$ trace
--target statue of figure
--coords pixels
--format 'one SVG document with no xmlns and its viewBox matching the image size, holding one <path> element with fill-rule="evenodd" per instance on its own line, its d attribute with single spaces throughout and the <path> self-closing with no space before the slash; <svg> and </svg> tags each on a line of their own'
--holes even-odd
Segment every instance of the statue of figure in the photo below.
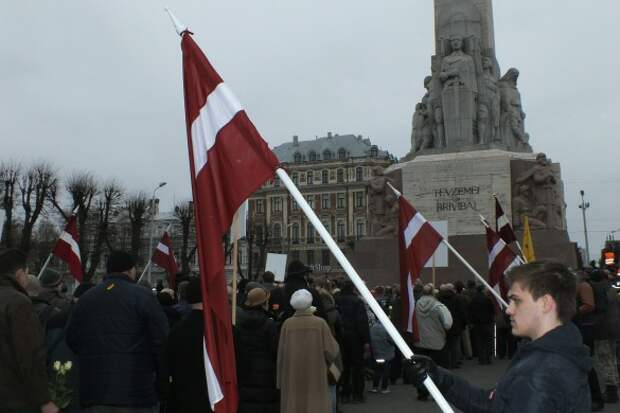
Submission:
<svg viewBox="0 0 620 413">
<path fill-rule="evenodd" d="M 516 147 L 523 145 L 529 146 L 529 135 L 525 133 L 524 122 L 526 116 L 522 109 L 521 96 L 517 86 L 517 82 L 519 75 L 519 70 L 512 68 L 499 80 L 501 117 L 500 123 L 501 131 L 504 140 L 509 144 Z"/>
<path fill-rule="evenodd" d="M 543 221 L 546 218 L 540 216 L 542 211 L 538 208 L 534 208 L 534 200 L 532 199 L 530 187 L 523 184 L 518 186 L 517 195 L 513 197 L 512 203 L 514 220 L 513 221 L 514 228 L 521 229 L 524 225 L 524 217 L 528 216 L 529 224 L 531 229 L 543 229 L 547 227 Z"/>
<path fill-rule="evenodd" d="M 412 146 L 413 152 L 417 152 L 423 149 L 433 148 L 433 140 L 428 111 L 423 103 L 418 103 L 412 119 Z"/>
<path fill-rule="evenodd" d="M 559 207 L 560 198 L 556 189 L 557 181 L 550 163 L 547 159 L 545 153 L 539 153 L 536 158 L 536 164 L 529 169 L 516 179 L 516 184 L 522 184 L 527 183 L 533 191 L 533 201 L 535 216 L 544 222 L 547 227 L 562 228 L 562 210 L 560 205 Z"/>
<path fill-rule="evenodd" d="M 442 61 L 439 77 L 445 87 L 458 86 L 464 86 L 475 93 L 478 93 L 475 64 L 473 58 L 464 52 L 463 47 L 463 38 L 459 36 L 455 36 L 450 38 L 450 44 L 452 53 L 444 57 Z"/>
<path fill-rule="evenodd" d="M 372 169 L 373 176 L 369 181 L 369 196 L 370 228 L 372 236 L 384 236 L 396 234 L 396 216 L 394 213 L 394 206 L 396 198 L 392 190 L 388 187 L 388 183 L 392 183 L 392 180 L 383 174 L 383 168 L 377 166 Z"/>
<path fill-rule="evenodd" d="M 493 72 L 493 61 L 486 56 L 483 60 L 483 74 L 481 78 L 478 113 L 478 143 L 487 143 L 498 139 L 500 116 L 500 93 L 497 83 L 499 82 Z"/>
</svg>

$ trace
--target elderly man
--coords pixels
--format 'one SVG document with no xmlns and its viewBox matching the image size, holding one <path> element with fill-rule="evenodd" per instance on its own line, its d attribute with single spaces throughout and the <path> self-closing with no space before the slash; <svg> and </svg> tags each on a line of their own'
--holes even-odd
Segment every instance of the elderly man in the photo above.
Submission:
<svg viewBox="0 0 620 413">
<path fill-rule="evenodd" d="M 428 373 L 448 400 L 462 411 L 473 412 L 581 413 L 590 411 L 591 405 L 588 383 L 588 373 L 592 365 L 588 348 L 584 346 L 579 331 L 571 321 L 576 311 L 576 300 L 577 284 L 576 277 L 563 264 L 540 261 L 530 263 L 514 268 L 508 275 L 510 290 L 508 296 L 510 304 L 506 312 L 510 317 L 513 335 L 531 340 L 518 350 L 506 372 L 494 390 L 486 390 L 473 386 L 463 379 L 439 367 L 429 358 L 422 356 L 413 356 L 414 380 L 421 385 Z"/>
</svg>

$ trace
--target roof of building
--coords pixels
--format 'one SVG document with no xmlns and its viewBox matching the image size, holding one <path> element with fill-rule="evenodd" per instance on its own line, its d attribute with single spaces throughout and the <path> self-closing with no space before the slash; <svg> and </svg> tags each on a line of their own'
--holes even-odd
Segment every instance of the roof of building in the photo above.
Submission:
<svg viewBox="0 0 620 413">
<path fill-rule="evenodd" d="M 312 160 L 310 155 L 313 151 L 316 156 L 316 161 L 335 160 L 339 159 L 339 151 L 343 148 L 346 154 L 345 159 L 371 156 L 372 147 L 376 147 L 377 153 L 376 158 L 388 158 L 391 156 L 387 151 L 381 150 L 375 145 L 371 143 L 370 139 L 350 134 L 342 135 L 328 133 L 328 136 L 305 141 L 299 141 L 297 136 L 293 136 L 293 141 L 285 143 L 275 147 L 273 151 L 281 162 L 294 163 L 296 153 L 301 154 L 301 161 L 306 162 Z M 324 154 L 328 149 L 331 159 L 325 159 Z"/>
</svg>

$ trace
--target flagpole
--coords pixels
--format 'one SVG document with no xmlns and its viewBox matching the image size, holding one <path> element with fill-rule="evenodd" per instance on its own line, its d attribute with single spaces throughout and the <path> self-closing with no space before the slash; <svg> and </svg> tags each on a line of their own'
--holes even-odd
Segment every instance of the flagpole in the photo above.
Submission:
<svg viewBox="0 0 620 413">
<path fill-rule="evenodd" d="M 518 240 L 515 239 L 515 242 L 520 255 L 525 263 L 527 263 L 527 259 L 525 258 L 520 244 Z M 492 197 L 494 201 L 494 207 L 496 203 L 499 203 L 498 197 L 496 193 L 492 193 Z M 495 214 L 495 221 L 497 224 L 497 214 Z M 496 224 L 496 230 L 500 230 L 498 229 Z M 513 232 L 514 234 L 514 229 Z M 516 234 L 515 237 L 516 239 Z"/>
<path fill-rule="evenodd" d="M 436 289 L 436 267 L 435 256 L 435 252 L 433 252 L 432 259 L 432 282 Z"/>
<path fill-rule="evenodd" d="M 148 270 L 149 280 L 149 282 L 152 283 L 151 275 L 152 259 L 153 253 L 153 249 L 152 249 L 150 254 L 150 258 L 141 275 L 136 282 L 136 283 L 140 282 L 142 278 L 146 275 Z M 166 228 L 164 232 L 164 233 L 169 232 L 172 226 L 172 223 L 169 223 Z M 153 235 L 151 231 L 151 240 L 153 237 Z M 152 246 L 152 241 L 150 243 Z"/>
<path fill-rule="evenodd" d="M 233 241 L 232 261 L 233 270 L 232 275 L 232 324 L 236 326 L 237 290 L 237 282 L 238 264 L 237 260 L 238 250 L 238 240 Z"/>
<path fill-rule="evenodd" d="M 53 253 L 50 253 L 47 258 L 37 276 L 37 279 L 41 279 L 40 278 L 47 267 L 53 255 Z"/>
<path fill-rule="evenodd" d="M 397 330 L 386 314 L 372 295 L 363 281 L 331 236 L 288 175 L 282 168 L 277 168 L 276 173 L 293 197 L 343 269 L 354 284 L 360 294 L 375 314 L 405 358 L 410 360 L 414 354 Z M 424 380 L 424 384 L 436 402 L 444 413 L 455 413 L 429 376 Z"/>
<path fill-rule="evenodd" d="M 139 283 L 144 276 L 147 272 L 147 270 L 151 267 L 152 263 L 150 258 L 149 260 L 145 267 L 144 268 L 142 273 L 136 282 L 137 283 Z"/>
</svg>

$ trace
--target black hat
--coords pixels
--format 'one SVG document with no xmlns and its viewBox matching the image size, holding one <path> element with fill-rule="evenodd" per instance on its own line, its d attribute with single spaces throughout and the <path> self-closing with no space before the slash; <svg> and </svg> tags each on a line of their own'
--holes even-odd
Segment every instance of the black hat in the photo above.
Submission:
<svg viewBox="0 0 620 413">
<path fill-rule="evenodd" d="M 58 286 L 62 282 L 63 278 L 60 272 L 50 269 L 45 269 L 39 280 L 42 287 L 48 288 L 52 288 Z"/>
<path fill-rule="evenodd" d="M 124 251 L 120 251 L 112 251 L 109 256 L 107 262 L 107 269 L 108 273 L 122 273 L 131 269 L 136 266 L 135 260 L 132 255 Z"/>
<path fill-rule="evenodd" d="M 199 277 L 190 277 L 186 288 L 187 304 L 196 304 L 202 302 L 202 295 L 200 281 Z"/>
<path fill-rule="evenodd" d="M 303 278 L 304 275 L 312 272 L 311 268 L 305 265 L 299 260 L 292 260 L 288 266 L 286 276 L 287 280 L 291 278 Z"/>
</svg>

